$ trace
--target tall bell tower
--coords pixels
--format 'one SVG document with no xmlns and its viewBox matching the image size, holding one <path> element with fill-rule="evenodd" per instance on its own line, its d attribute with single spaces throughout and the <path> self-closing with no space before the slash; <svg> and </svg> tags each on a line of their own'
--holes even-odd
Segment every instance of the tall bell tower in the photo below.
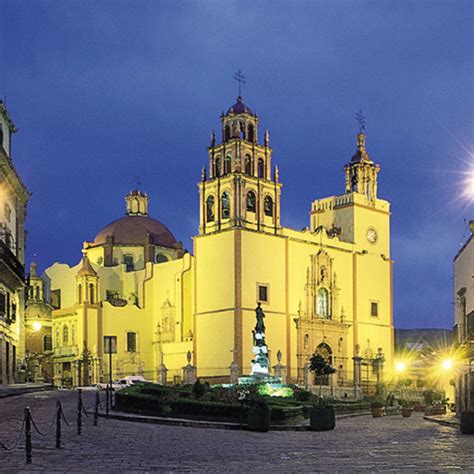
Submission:
<svg viewBox="0 0 474 474">
<path fill-rule="evenodd" d="M 230 228 L 246 228 L 261 232 L 278 234 L 281 230 L 280 219 L 280 205 L 281 183 L 279 183 L 278 168 L 271 169 L 272 152 L 268 130 L 265 131 L 263 145 L 258 143 L 258 134 L 259 118 L 244 103 L 240 95 L 235 104 L 221 115 L 221 143 L 217 143 L 216 136 L 212 130 L 209 152 L 209 169 L 203 168 L 201 181 L 199 185 L 200 197 L 200 220 L 199 235 L 215 233 Z"/>
</svg>

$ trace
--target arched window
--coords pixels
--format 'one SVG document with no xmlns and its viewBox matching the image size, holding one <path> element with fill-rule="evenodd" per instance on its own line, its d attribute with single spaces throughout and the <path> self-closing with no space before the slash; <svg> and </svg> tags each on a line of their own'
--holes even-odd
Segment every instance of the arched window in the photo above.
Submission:
<svg viewBox="0 0 474 474">
<path fill-rule="evenodd" d="M 249 124 L 248 129 L 248 141 L 253 142 L 254 140 L 254 128 L 252 124 Z"/>
<path fill-rule="evenodd" d="M 78 303 L 82 303 L 82 286 L 80 283 L 78 286 L 78 293 L 77 297 Z"/>
<path fill-rule="evenodd" d="M 224 164 L 224 174 L 228 174 L 231 173 L 231 157 L 232 156 L 228 155 L 225 157 Z"/>
<path fill-rule="evenodd" d="M 95 289 L 93 283 L 89 284 L 89 301 L 91 304 L 95 304 Z"/>
<path fill-rule="evenodd" d="M 256 212 L 256 196 L 254 192 L 253 191 L 249 191 L 247 194 L 247 206 L 246 204 L 247 211 L 252 212 Z"/>
<path fill-rule="evenodd" d="M 239 138 L 245 139 L 246 135 L 245 134 L 245 124 L 242 122 L 241 121 L 239 125 L 240 129 L 240 134 Z"/>
<path fill-rule="evenodd" d="M 259 158 L 258 161 L 258 177 L 260 178 L 264 178 L 265 176 L 265 166 L 263 158 Z"/>
<path fill-rule="evenodd" d="M 67 346 L 69 342 L 69 332 L 68 327 L 69 326 L 65 325 L 63 327 L 63 346 Z"/>
<path fill-rule="evenodd" d="M 320 288 L 318 292 L 317 303 L 317 311 L 318 315 L 322 318 L 329 319 L 329 293 L 327 289 L 325 288 Z"/>
<path fill-rule="evenodd" d="M 40 288 L 37 286 L 35 289 L 36 296 L 35 294 L 36 301 L 37 300 L 41 299 L 40 298 Z"/>
<path fill-rule="evenodd" d="M 272 217 L 273 215 L 273 201 L 271 197 L 267 195 L 264 199 L 264 215 Z"/>
<path fill-rule="evenodd" d="M 214 216 L 214 198 L 212 195 L 207 198 L 206 203 L 206 221 L 209 222 L 213 222 L 215 217 Z"/>
<path fill-rule="evenodd" d="M 128 254 L 123 256 L 123 264 L 125 264 L 125 271 L 128 272 L 134 271 L 134 259 L 133 255 Z"/>
<path fill-rule="evenodd" d="M 215 171 L 214 175 L 217 177 L 221 176 L 221 161 L 220 157 L 217 157 L 215 160 Z"/>
<path fill-rule="evenodd" d="M 222 218 L 225 219 L 230 217 L 230 197 L 229 193 L 226 191 L 222 193 L 221 203 L 222 213 Z"/>
<path fill-rule="evenodd" d="M 226 124 L 224 131 L 224 138 L 226 141 L 230 139 L 230 127 L 227 125 Z"/>
<path fill-rule="evenodd" d="M 252 171 L 252 160 L 250 156 L 251 155 L 246 155 L 244 160 L 244 164 L 245 174 L 246 174 L 250 176 L 253 174 Z"/>
<path fill-rule="evenodd" d="M 159 253 L 156 257 L 156 263 L 163 263 L 168 261 L 168 257 L 166 255 Z"/>
</svg>

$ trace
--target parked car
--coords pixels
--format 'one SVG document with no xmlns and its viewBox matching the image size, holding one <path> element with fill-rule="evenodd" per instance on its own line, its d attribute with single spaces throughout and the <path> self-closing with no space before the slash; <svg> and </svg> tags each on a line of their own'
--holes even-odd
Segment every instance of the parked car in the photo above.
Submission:
<svg viewBox="0 0 474 474">
<path fill-rule="evenodd" d="M 88 386 L 75 387 L 74 390 L 76 390 L 76 391 L 80 389 L 83 391 L 93 391 L 102 390 L 101 384 L 97 384 L 95 383 Z"/>
<path fill-rule="evenodd" d="M 116 380 L 112 382 L 112 390 L 116 391 L 130 386 L 137 382 L 147 382 L 145 378 L 143 376 L 135 375 L 131 375 L 133 376 L 128 376 L 118 380 Z M 100 383 L 99 385 L 101 389 L 105 389 L 109 387 L 109 383 Z"/>
</svg>

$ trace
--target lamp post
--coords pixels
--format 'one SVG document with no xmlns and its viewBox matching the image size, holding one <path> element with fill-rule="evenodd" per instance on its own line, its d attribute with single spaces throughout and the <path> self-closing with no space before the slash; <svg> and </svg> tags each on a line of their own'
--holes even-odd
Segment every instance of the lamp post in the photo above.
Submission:
<svg viewBox="0 0 474 474">
<path fill-rule="evenodd" d="M 107 412 L 108 414 L 109 404 L 112 408 L 112 354 L 117 352 L 117 340 L 116 336 L 104 336 L 104 353 L 109 353 L 109 386 L 108 393 L 106 399 L 106 404 Z M 110 402 L 108 401 L 110 396 Z"/>
<path fill-rule="evenodd" d="M 403 386 L 401 383 L 401 374 L 405 371 L 406 367 L 406 365 L 404 362 L 400 361 L 396 363 L 395 369 L 398 374 L 398 382 L 400 389 L 400 398 L 404 399 L 403 398 Z"/>
</svg>

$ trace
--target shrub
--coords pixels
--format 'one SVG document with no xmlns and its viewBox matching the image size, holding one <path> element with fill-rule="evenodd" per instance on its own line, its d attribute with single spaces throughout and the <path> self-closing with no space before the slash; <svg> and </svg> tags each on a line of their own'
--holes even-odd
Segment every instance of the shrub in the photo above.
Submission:
<svg viewBox="0 0 474 474">
<path fill-rule="evenodd" d="M 135 413 L 145 413 L 155 415 L 161 415 L 163 412 L 163 402 L 155 397 L 154 396 L 140 393 L 136 393 L 124 392 L 129 389 L 125 389 L 115 394 L 115 409 L 121 411 Z"/>
<path fill-rule="evenodd" d="M 370 407 L 373 408 L 383 408 L 384 406 L 384 400 L 380 398 L 376 397 L 375 399 L 374 397 L 370 403 Z"/>
<path fill-rule="evenodd" d="M 188 415 L 200 417 L 222 418 L 231 419 L 240 419 L 241 416 L 247 416 L 248 407 L 244 406 L 208 401 L 205 402 L 201 401 L 185 399 L 178 399 L 170 403 L 171 410 L 174 415 Z"/>
<path fill-rule="evenodd" d="M 192 392 L 195 398 L 199 399 L 205 394 L 207 390 L 207 386 L 206 385 L 201 383 L 199 378 L 197 378 L 192 388 Z"/>
</svg>

